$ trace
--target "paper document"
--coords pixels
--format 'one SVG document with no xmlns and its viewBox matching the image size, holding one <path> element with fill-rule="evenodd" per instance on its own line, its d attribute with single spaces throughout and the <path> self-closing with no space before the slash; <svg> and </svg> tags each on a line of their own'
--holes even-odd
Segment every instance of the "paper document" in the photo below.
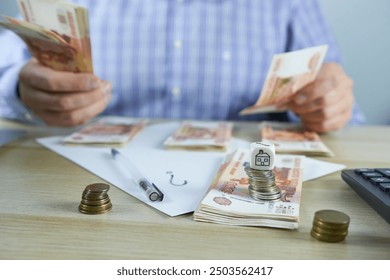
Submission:
<svg viewBox="0 0 390 280">
<path fill-rule="evenodd" d="M 209 187 L 227 153 L 217 152 L 166 150 L 163 144 L 166 139 L 180 126 L 180 122 L 171 122 L 167 123 L 148 125 L 139 132 L 126 147 L 117 149 L 131 159 L 133 164 L 150 180 L 154 182 L 164 194 L 164 200 L 160 202 L 150 202 L 145 193 L 132 179 L 130 173 L 126 175 L 117 166 L 112 158 L 110 148 L 93 146 L 82 146 L 64 145 L 62 136 L 51 137 L 36 139 L 40 144 L 81 166 L 110 183 L 158 210 L 171 216 L 175 216 L 194 211 L 198 206 Z M 341 165 L 310 159 L 310 175 L 322 176 L 341 169 Z M 249 142 L 233 138 L 228 151 L 232 152 L 237 148 L 249 148 Z M 306 177 L 304 172 L 304 180 L 314 179 L 312 177 Z M 303 168 L 307 167 L 305 158 Z"/>
</svg>

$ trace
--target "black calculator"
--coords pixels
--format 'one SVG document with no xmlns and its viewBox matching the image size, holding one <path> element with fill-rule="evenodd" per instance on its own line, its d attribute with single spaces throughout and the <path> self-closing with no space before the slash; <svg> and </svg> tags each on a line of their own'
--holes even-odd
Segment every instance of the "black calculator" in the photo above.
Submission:
<svg viewBox="0 0 390 280">
<path fill-rule="evenodd" d="M 341 175 L 342 179 L 364 200 L 380 215 L 390 224 L 390 168 L 360 168 L 358 169 L 350 169 L 342 170 Z"/>
</svg>

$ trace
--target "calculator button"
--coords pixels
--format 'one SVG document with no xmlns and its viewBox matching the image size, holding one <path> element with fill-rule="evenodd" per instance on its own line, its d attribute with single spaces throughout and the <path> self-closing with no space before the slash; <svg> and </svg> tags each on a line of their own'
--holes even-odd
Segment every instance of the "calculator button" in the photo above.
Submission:
<svg viewBox="0 0 390 280">
<path fill-rule="evenodd" d="M 379 173 L 388 178 L 390 178 L 390 169 L 375 169 L 375 171 Z"/>
<path fill-rule="evenodd" d="M 361 168 L 359 169 L 355 169 L 354 171 L 355 173 L 360 175 L 364 172 L 373 172 L 376 170 L 372 169 L 365 168 Z"/>
<path fill-rule="evenodd" d="M 390 179 L 383 177 L 373 177 L 369 179 L 371 180 L 370 181 L 375 184 L 378 185 L 381 183 L 390 183 Z"/>
<path fill-rule="evenodd" d="M 377 172 L 364 172 L 360 174 L 366 179 L 377 177 L 382 177 L 382 174 L 381 174 Z"/>
<path fill-rule="evenodd" d="M 390 193 L 390 183 L 380 183 L 379 186 L 380 189 L 385 192 Z"/>
</svg>

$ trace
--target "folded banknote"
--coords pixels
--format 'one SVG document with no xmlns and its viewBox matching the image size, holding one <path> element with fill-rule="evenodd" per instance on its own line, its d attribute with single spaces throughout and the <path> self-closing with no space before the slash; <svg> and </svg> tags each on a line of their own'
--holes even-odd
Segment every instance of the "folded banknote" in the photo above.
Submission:
<svg viewBox="0 0 390 280">
<path fill-rule="evenodd" d="M 278 111 L 275 105 L 290 101 L 291 97 L 298 91 L 313 81 L 316 77 L 322 64 L 328 48 L 327 44 L 319 46 L 290 52 L 275 55 L 272 60 L 271 65 L 269 68 L 263 88 L 258 99 L 255 104 L 244 109 L 239 113 L 242 115 L 261 113 L 274 111 Z"/>
</svg>

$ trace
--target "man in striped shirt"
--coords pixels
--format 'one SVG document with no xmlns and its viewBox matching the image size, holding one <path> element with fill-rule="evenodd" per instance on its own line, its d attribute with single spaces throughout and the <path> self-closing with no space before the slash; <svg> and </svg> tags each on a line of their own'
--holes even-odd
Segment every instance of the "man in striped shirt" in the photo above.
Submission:
<svg viewBox="0 0 390 280">
<path fill-rule="evenodd" d="M 316 0 L 120 0 L 112 1 L 75 0 L 69 1 L 89 8 L 94 74 L 58 72 L 43 66 L 30 56 L 24 43 L 8 31 L 0 35 L 0 116 L 4 117 L 56 126 L 73 126 L 85 123 L 97 115 L 120 115 L 134 117 L 213 120 L 264 120 L 301 121 L 308 130 L 323 132 L 339 129 L 349 123 L 361 123 L 363 118 L 354 102 L 352 81 L 341 68 L 339 52 Z M 329 44 L 328 54 L 316 80 L 296 94 L 292 102 L 283 105 L 290 110 L 286 113 L 276 113 L 239 116 L 239 111 L 255 102 L 262 88 L 269 65 L 274 54 L 310 47 L 324 44 Z"/>
</svg>

